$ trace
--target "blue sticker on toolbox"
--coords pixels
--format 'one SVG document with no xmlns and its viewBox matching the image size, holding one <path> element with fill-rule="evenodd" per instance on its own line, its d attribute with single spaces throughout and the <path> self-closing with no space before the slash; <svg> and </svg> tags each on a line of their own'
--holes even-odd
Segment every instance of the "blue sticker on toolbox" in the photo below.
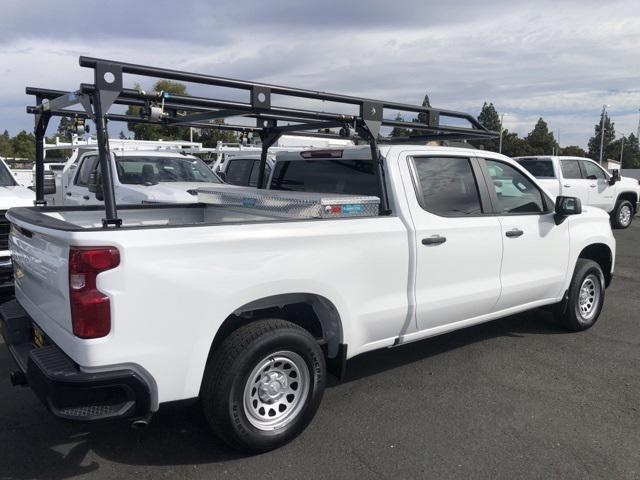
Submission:
<svg viewBox="0 0 640 480">
<path fill-rule="evenodd" d="M 345 214 L 356 214 L 363 213 L 365 207 L 361 204 L 344 204 L 346 205 L 342 205 L 342 213 Z"/>
<path fill-rule="evenodd" d="M 242 203 L 243 207 L 254 207 L 256 204 L 256 199 L 254 198 L 246 198 L 246 197 L 242 199 Z"/>
</svg>

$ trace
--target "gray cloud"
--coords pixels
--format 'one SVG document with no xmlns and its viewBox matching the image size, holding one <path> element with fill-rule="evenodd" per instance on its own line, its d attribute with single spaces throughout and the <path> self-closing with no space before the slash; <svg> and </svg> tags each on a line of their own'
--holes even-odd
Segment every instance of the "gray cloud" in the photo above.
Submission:
<svg viewBox="0 0 640 480">
<path fill-rule="evenodd" d="M 428 91 L 434 105 L 477 113 L 484 101 L 492 101 L 505 116 L 505 127 L 525 135 L 541 115 L 555 132 L 560 128 L 562 144 L 586 144 L 604 102 L 611 104 L 611 115 L 622 134 L 635 130 L 640 104 L 640 57 L 636 54 L 640 38 L 640 3 L 634 0 L 603 3 L 594 1 L 484 2 L 384 1 L 266 2 L 239 0 L 232 2 L 184 1 L 127 2 L 121 1 L 48 2 L 42 1 L 5 2 L 0 35 L 0 66 L 4 87 L 0 93 L 0 128 L 18 129 L 31 127 L 31 121 L 24 113 L 26 84 L 73 90 L 80 81 L 91 81 L 89 73 L 76 64 L 80 54 L 296 86 L 415 103 Z M 202 88 L 189 87 L 193 94 L 211 93 Z"/>
</svg>

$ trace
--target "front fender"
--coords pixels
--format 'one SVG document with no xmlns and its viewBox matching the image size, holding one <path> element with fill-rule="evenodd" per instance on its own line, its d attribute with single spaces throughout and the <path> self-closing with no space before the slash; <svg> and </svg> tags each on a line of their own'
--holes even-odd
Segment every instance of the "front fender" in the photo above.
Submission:
<svg viewBox="0 0 640 480">
<path fill-rule="evenodd" d="M 609 273 L 613 274 L 615 262 L 616 246 L 616 241 L 611 228 L 609 216 L 605 211 L 594 207 L 584 207 L 582 214 L 568 217 L 570 237 L 570 245 L 571 243 L 568 277 L 565 281 L 565 292 L 569 287 L 577 261 L 584 249 L 592 245 L 601 244 L 609 248 L 611 256 L 611 269 Z"/>
</svg>

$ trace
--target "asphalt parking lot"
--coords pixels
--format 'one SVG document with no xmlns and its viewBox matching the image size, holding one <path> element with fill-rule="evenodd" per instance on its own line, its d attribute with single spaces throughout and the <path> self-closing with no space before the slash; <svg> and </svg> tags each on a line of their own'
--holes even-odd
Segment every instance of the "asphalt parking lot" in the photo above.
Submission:
<svg viewBox="0 0 640 480">
<path fill-rule="evenodd" d="M 362 356 L 349 363 L 349 378 L 328 388 L 315 421 L 296 441 L 277 451 L 251 458 L 227 449 L 209 433 L 197 406 L 159 412 L 146 430 L 133 430 L 126 424 L 87 426 L 64 423 L 51 417 L 28 389 L 11 387 L 7 376 L 12 366 L 6 348 L 0 348 L 0 479 L 133 478 L 235 478 L 239 479 L 444 478 L 593 478 L 640 479 L 640 219 L 627 231 L 616 231 L 618 250 L 614 282 L 607 292 L 605 307 L 596 327 L 581 334 L 568 334 L 557 328 L 545 312 L 533 311 L 414 344 Z"/>
</svg>

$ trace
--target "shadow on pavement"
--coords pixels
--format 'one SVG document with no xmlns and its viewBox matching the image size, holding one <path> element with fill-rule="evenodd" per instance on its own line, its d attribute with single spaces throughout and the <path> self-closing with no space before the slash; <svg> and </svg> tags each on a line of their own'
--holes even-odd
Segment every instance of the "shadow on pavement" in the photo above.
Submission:
<svg viewBox="0 0 640 480">
<path fill-rule="evenodd" d="M 229 461 L 244 457 L 219 442 L 209 429 L 198 405 L 161 410 L 145 430 L 134 430 L 126 422 L 90 426 L 66 423 L 52 418 L 37 401 L 30 391 L 9 391 L 7 379 L 10 362 L 6 350 L 0 353 L 0 388 L 6 392 L 0 395 L 0 443 L 2 450 L 0 454 L 0 479 L 29 479 L 34 478 L 65 479 L 112 466 L 102 466 L 100 460 L 134 466 L 164 466 L 197 465 Z M 392 349 L 381 350 L 360 356 L 349 362 L 345 383 L 349 382 L 491 338 L 503 336 L 520 337 L 526 334 L 560 334 L 564 332 L 552 321 L 550 314 L 537 310 Z M 335 387 L 343 383 L 333 380 L 329 386 Z"/>
</svg>

